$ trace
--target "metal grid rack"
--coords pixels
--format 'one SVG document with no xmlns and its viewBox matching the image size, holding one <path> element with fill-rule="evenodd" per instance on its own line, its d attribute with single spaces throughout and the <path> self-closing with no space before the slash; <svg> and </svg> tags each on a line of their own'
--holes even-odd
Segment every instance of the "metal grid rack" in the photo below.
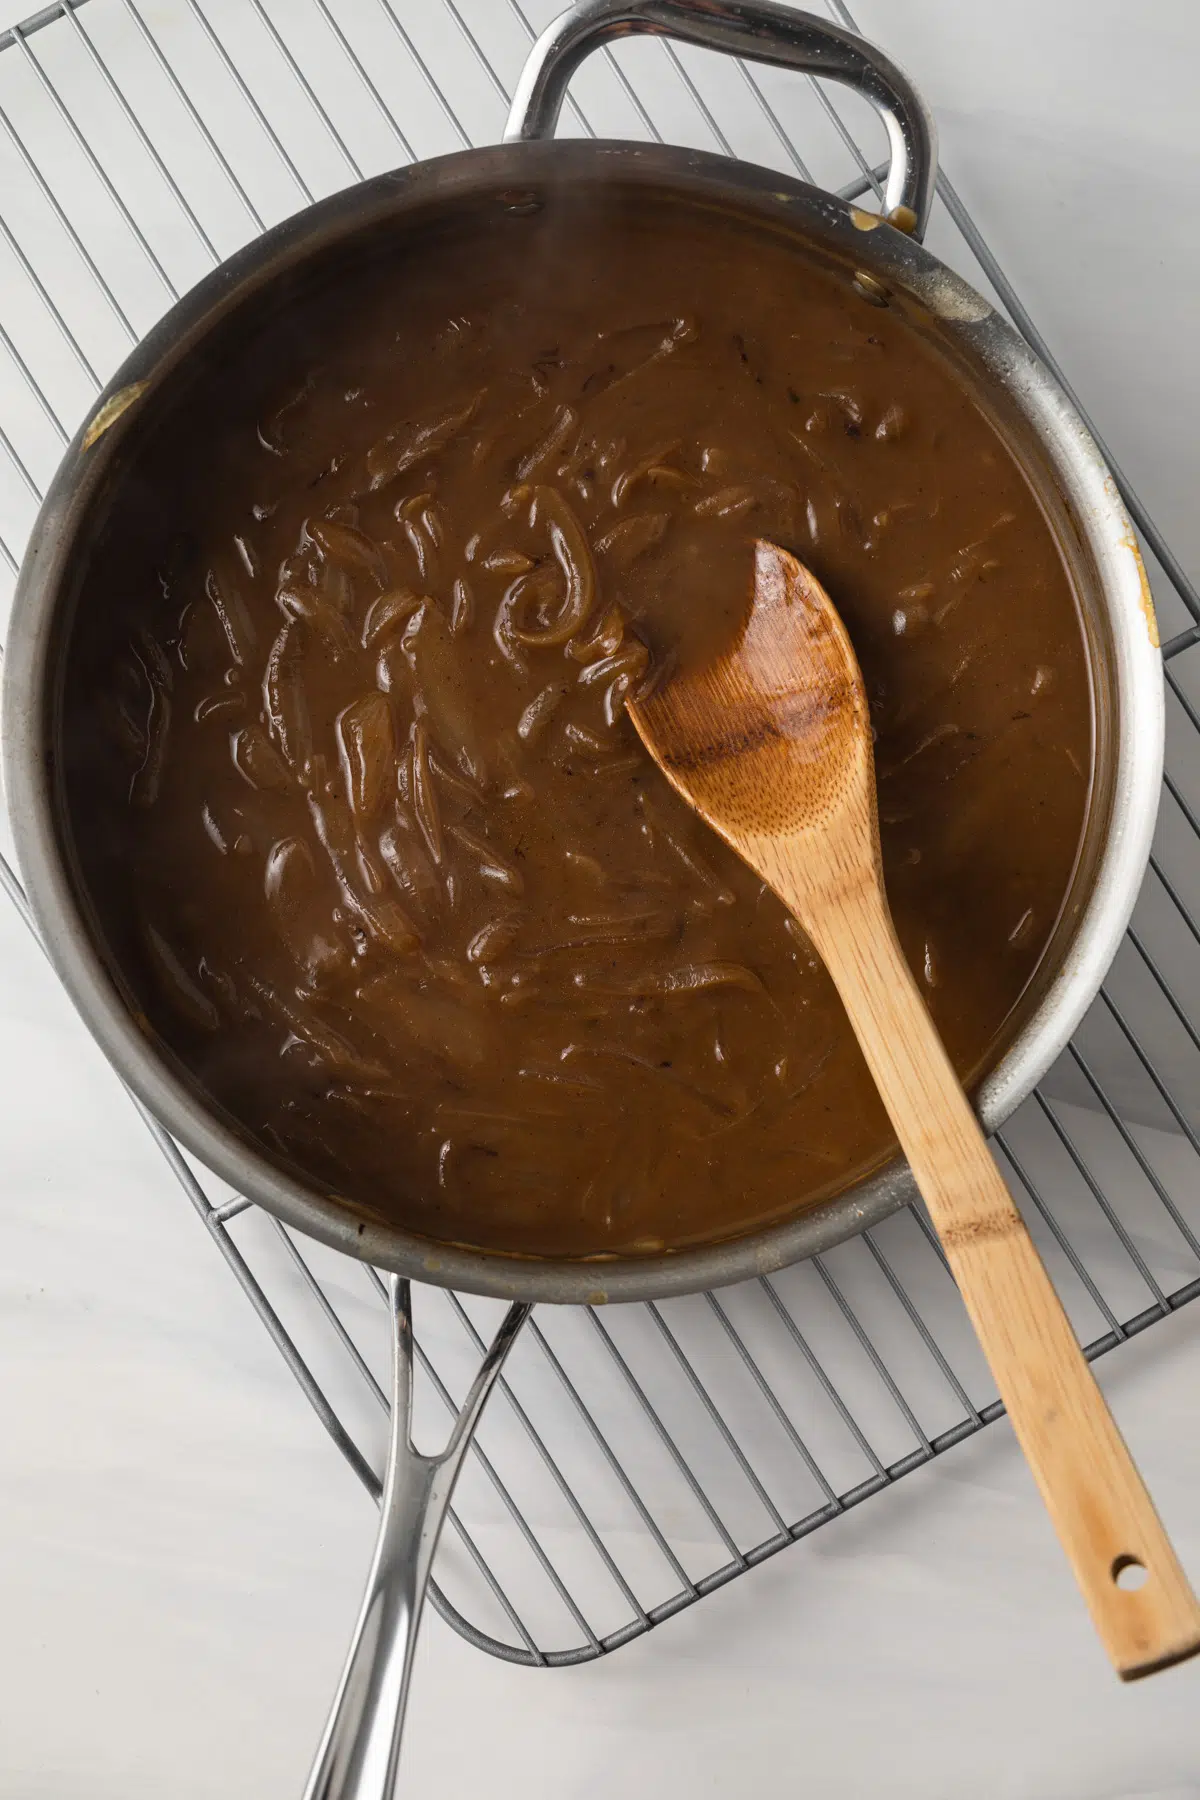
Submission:
<svg viewBox="0 0 1200 1800">
<path fill-rule="evenodd" d="M 540 1309 L 516 1350 L 465 1471 L 438 1563 L 435 1605 L 466 1638 L 497 1655 L 530 1666 L 585 1661 L 618 1647 L 978 1430 L 1001 1411 L 940 1253 L 921 1214 L 911 1209 L 823 1257 L 772 1278 L 695 1299 L 605 1311 Z M 522 56 L 557 0 L 62 0 L 0 35 L 0 587 L 8 591 L 35 508 L 63 445 L 128 346 L 216 260 L 310 199 L 398 162 L 497 139 Z M 1006 1171 L 1091 1356 L 1101 1354 L 1200 1295 L 1200 966 L 1200 663 L 1200 600 L 1128 485 L 1122 487 L 1143 538 L 1168 639 L 1169 755 L 1159 839 L 1137 917 L 1102 995 L 1063 1060 L 1001 1136 Z M 851 196 L 875 191 L 883 138 L 872 115 L 837 90 L 643 41 L 595 57 L 575 81 L 566 131 L 689 142 L 779 167 Z M 375 1497 L 384 1431 L 387 1327 L 376 1273 L 293 1236 L 200 1170 L 146 1117 L 164 1157 L 339 1450 Z M 494 1309 L 432 1291 L 418 1296 L 418 1431 L 463 1395 Z M 1051 365 L 1054 361 L 945 175 L 932 236 L 937 250 L 998 302 Z M 28 921 L 23 893 L 6 860 L 0 877 Z"/>
</svg>

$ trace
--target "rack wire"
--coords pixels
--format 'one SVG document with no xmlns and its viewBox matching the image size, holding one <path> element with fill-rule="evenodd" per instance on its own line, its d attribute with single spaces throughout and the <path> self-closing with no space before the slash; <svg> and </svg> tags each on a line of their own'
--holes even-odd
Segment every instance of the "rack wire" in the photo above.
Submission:
<svg viewBox="0 0 1200 1800">
<path fill-rule="evenodd" d="M 585 1661 L 618 1647 L 982 1429 L 1001 1409 L 934 1237 L 913 1208 L 826 1255 L 765 1281 L 659 1306 L 538 1310 L 513 1356 L 463 1477 L 438 1562 L 434 1604 L 467 1639 L 496 1655 L 531 1667 Z M 4 601 L 42 492 L 68 437 L 130 345 L 215 261 L 309 200 L 388 166 L 498 138 L 521 59 L 556 0 L 61 0 L 0 35 L 0 598 Z M 1103 1354 L 1200 1295 L 1200 896 L 1199 597 L 1127 481 L 1117 476 L 1146 550 L 1167 639 L 1169 766 L 1150 877 L 1111 976 L 1073 1045 L 999 1140 L 1006 1172 L 1091 1357 Z M 563 126 L 568 133 L 682 141 L 768 164 L 852 196 L 878 192 L 882 134 L 869 110 L 818 83 L 645 41 L 598 55 L 577 76 Z M 377 1499 L 386 1410 L 386 1313 L 376 1272 L 292 1235 L 198 1167 L 144 1114 L 164 1158 L 344 1459 Z M 418 1296 L 418 1432 L 463 1396 L 495 1309 L 433 1290 Z M 1059 375 L 1055 360 L 944 173 L 932 236 L 940 253 L 992 296 Z M 12 866 L 0 857 L 0 880 L 34 929 Z"/>
</svg>

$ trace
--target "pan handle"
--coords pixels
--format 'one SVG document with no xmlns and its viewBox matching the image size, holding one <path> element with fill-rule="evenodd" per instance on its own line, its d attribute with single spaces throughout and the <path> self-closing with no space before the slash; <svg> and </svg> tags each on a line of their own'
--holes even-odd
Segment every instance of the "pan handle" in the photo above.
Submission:
<svg viewBox="0 0 1200 1800">
<path fill-rule="evenodd" d="M 516 89 L 505 132 L 506 142 L 552 137 L 569 82 L 577 67 L 594 48 L 610 39 L 640 33 L 666 37 L 746 59 L 794 69 L 846 85 L 866 98 L 879 112 L 888 134 L 891 155 L 883 201 L 890 221 L 920 238 L 928 220 L 936 173 L 936 131 L 932 115 L 908 77 L 882 51 L 841 26 L 769 0 L 581 0 L 548 25 L 531 50 Z"/>
<path fill-rule="evenodd" d="M 455 1422 L 447 1447 L 434 1458 L 417 1453 L 411 1439 L 413 1344 L 409 1283 L 392 1275 L 388 1288 L 393 1326 L 393 1381 L 390 1446 L 383 1490 L 379 1530 L 365 1593 L 345 1665 L 305 1792 L 305 1800 L 389 1800 L 394 1793 L 406 1701 L 420 1617 L 436 1546 L 461 1466 L 486 1400 L 531 1306 L 513 1303 L 503 1320 Z"/>
</svg>

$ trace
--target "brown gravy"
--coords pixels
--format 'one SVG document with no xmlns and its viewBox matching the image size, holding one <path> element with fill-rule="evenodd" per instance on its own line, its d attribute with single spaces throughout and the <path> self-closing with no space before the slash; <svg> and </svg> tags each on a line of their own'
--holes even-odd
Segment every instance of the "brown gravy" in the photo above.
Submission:
<svg viewBox="0 0 1200 1800">
<path fill-rule="evenodd" d="M 666 787 L 622 714 L 647 655 L 704 656 L 746 604 L 754 537 L 774 537 L 812 567 L 846 617 L 872 700 L 886 881 L 901 940 L 960 1073 L 972 1083 L 994 1062 L 1065 899 L 1086 814 L 1092 750 L 1088 673 L 1073 587 L 1049 523 L 1014 455 L 938 350 L 895 309 L 868 304 L 843 273 L 736 221 L 619 191 L 517 217 L 498 208 L 289 308 L 160 435 L 149 476 L 171 535 L 123 528 L 97 553 L 87 610 L 107 612 L 108 647 L 68 671 L 65 773 L 84 875 L 152 1027 L 255 1138 L 339 1195 L 433 1237 L 533 1254 L 646 1252 L 746 1231 L 839 1190 L 893 1153 L 891 1134 L 828 978 L 781 906 Z"/>
</svg>

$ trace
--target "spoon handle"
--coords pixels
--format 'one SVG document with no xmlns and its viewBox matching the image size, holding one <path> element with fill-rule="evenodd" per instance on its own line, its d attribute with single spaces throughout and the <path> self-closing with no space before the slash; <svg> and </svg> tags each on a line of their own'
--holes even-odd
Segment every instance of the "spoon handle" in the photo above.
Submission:
<svg viewBox="0 0 1200 1800">
<path fill-rule="evenodd" d="M 1135 1679 L 1200 1651 L 1200 1608 L 1030 1236 L 988 1147 L 903 955 L 879 884 L 866 883 L 804 921 L 832 975 L 940 1240 L 1016 1433 L 1111 1660 L 1123 1680 Z"/>
</svg>

